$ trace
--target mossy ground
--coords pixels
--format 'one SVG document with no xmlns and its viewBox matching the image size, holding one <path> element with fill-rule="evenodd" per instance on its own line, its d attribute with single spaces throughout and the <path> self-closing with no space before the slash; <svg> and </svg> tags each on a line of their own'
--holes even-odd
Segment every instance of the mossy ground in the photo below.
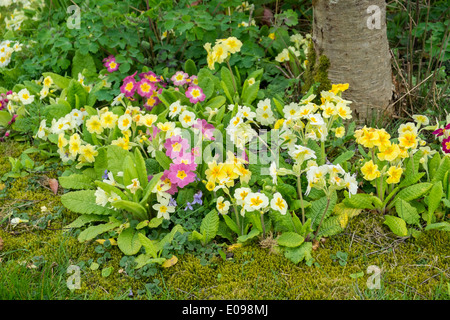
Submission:
<svg viewBox="0 0 450 320">
<path fill-rule="evenodd" d="M 382 223 L 383 217 L 366 211 L 350 222 L 345 232 L 326 240 L 313 253 L 315 263 L 308 267 L 303 261 L 298 266 L 266 247 L 262 248 L 258 243 L 234 249 L 232 257 L 225 261 L 218 255 L 205 265 L 193 254 L 178 255 L 178 264 L 166 269 L 157 269 L 153 276 L 130 277 L 119 264 L 123 256 L 116 245 L 108 249 L 109 257 L 103 261 L 97 270 L 91 270 L 87 264 L 81 270 L 81 288 L 73 291 L 67 288 L 66 281 L 69 276 L 66 272 L 69 265 L 90 261 L 99 261 L 105 255 L 96 250 L 97 242 L 79 243 L 74 234 L 62 231 L 62 226 L 74 220 L 78 216 L 63 209 L 58 209 L 60 214 L 49 220 L 44 230 L 26 223 L 13 228 L 7 223 L 0 224 L 0 236 L 3 240 L 3 248 L 0 252 L 0 297 L 6 299 L 210 299 L 218 300 L 231 299 L 293 299 L 449 299 L 448 284 L 450 280 L 450 234 L 438 231 L 423 232 L 420 238 L 401 239 L 392 234 Z M 35 221 L 41 217 L 55 212 L 61 205 L 59 200 L 60 194 L 54 195 L 44 182 L 43 174 L 32 175 L 2 184 L 0 215 L 0 222 L 14 209 L 14 214 L 26 214 Z M 24 146 L 2 143 L 0 152 L 6 156 L 0 157 L 0 175 L 10 168 L 7 156 L 18 157 Z M 379 289 L 369 289 L 366 282 L 375 276 L 367 271 L 371 264 L 381 269 Z M 334 257 L 339 252 L 347 253 L 345 264 Z M 102 276 L 102 269 L 112 267 L 112 273 L 106 277 Z M 43 214 L 39 208 L 44 205 L 50 210 Z M 48 177 L 53 177 L 52 173 L 44 173 Z M 359 273 L 359 277 L 350 276 Z"/>
</svg>

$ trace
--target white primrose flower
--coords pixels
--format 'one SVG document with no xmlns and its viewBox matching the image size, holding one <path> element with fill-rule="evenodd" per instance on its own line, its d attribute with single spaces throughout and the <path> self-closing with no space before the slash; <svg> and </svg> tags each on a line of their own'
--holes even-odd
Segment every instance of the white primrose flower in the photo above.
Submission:
<svg viewBox="0 0 450 320">
<path fill-rule="evenodd" d="M 275 193 L 271 201 L 270 202 L 270 207 L 274 210 L 279 212 L 283 215 L 285 215 L 287 211 L 287 202 L 283 199 L 282 195 L 278 192 L 276 193 Z"/>
</svg>

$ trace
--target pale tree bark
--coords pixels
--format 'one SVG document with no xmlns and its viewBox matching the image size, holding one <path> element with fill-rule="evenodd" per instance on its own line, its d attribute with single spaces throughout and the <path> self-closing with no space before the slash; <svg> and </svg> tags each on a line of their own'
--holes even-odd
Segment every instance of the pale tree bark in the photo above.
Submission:
<svg viewBox="0 0 450 320">
<path fill-rule="evenodd" d="M 389 115 L 391 111 L 389 107 L 392 96 L 392 80 L 391 61 L 386 31 L 386 5 L 385 0 L 314 0 L 313 5 L 314 10 L 313 39 L 317 57 L 322 53 L 330 60 L 329 77 L 332 84 L 343 83 L 349 83 L 349 89 L 344 93 L 343 97 L 354 102 L 350 105 L 357 119 L 370 119 L 375 113 L 377 117 Z"/>
</svg>

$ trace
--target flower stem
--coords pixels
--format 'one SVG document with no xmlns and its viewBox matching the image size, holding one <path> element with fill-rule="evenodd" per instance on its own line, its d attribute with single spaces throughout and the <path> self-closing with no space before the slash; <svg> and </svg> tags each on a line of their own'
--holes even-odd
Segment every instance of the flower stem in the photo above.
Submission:
<svg viewBox="0 0 450 320">
<path fill-rule="evenodd" d="M 306 223 L 305 222 L 305 214 L 303 200 L 301 184 L 301 179 L 300 175 L 298 176 L 297 177 L 297 188 L 298 196 L 301 202 L 302 216 L 302 224 Z"/>
<path fill-rule="evenodd" d="M 227 58 L 226 62 L 231 74 L 232 81 L 235 92 L 236 94 L 237 92 L 237 87 L 235 81 L 234 75 L 233 73 L 230 65 L 228 60 Z"/>
<path fill-rule="evenodd" d="M 235 215 L 237 226 L 241 233 L 240 236 L 243 235 L 243 231 L 240 224 L 240 219 L 239 215 L 235 201 L 232 201 L 235 214 Z"/>
<path fill-rule="evenodd" d="M 264 221 L 264 215 L 261 211 L 260 215 L 261 219 L 261 223 L 263 231 L 263 238 L 265 238 L 265 233 L 266 233 Z"/>
</svg>

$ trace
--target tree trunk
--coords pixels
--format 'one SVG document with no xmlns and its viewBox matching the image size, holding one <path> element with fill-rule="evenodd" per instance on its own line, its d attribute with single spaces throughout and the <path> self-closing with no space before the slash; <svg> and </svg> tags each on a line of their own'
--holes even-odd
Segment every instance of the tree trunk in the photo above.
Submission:
<svg viewBox="0 0 450 320">
<path fill-rule="evenodd" d="M 328 57 L 330 64 L 328 75 L 332 84 L 343 83 L 349 83 L 349 89 L 342 94 L 344 98 L 352 101 L 351 107 L 355 118 L 361 120 L 370 119 L 375 115 L 379 117 L 391 113 L 389 106 L 392 96 L 392 75 L 389 48 L 386 31 L 386 5 L 385 0 L 313 0 L 313 6 L 314 10 L 313 39 L 317 58 L 322 54 Z"/>
</svg>

